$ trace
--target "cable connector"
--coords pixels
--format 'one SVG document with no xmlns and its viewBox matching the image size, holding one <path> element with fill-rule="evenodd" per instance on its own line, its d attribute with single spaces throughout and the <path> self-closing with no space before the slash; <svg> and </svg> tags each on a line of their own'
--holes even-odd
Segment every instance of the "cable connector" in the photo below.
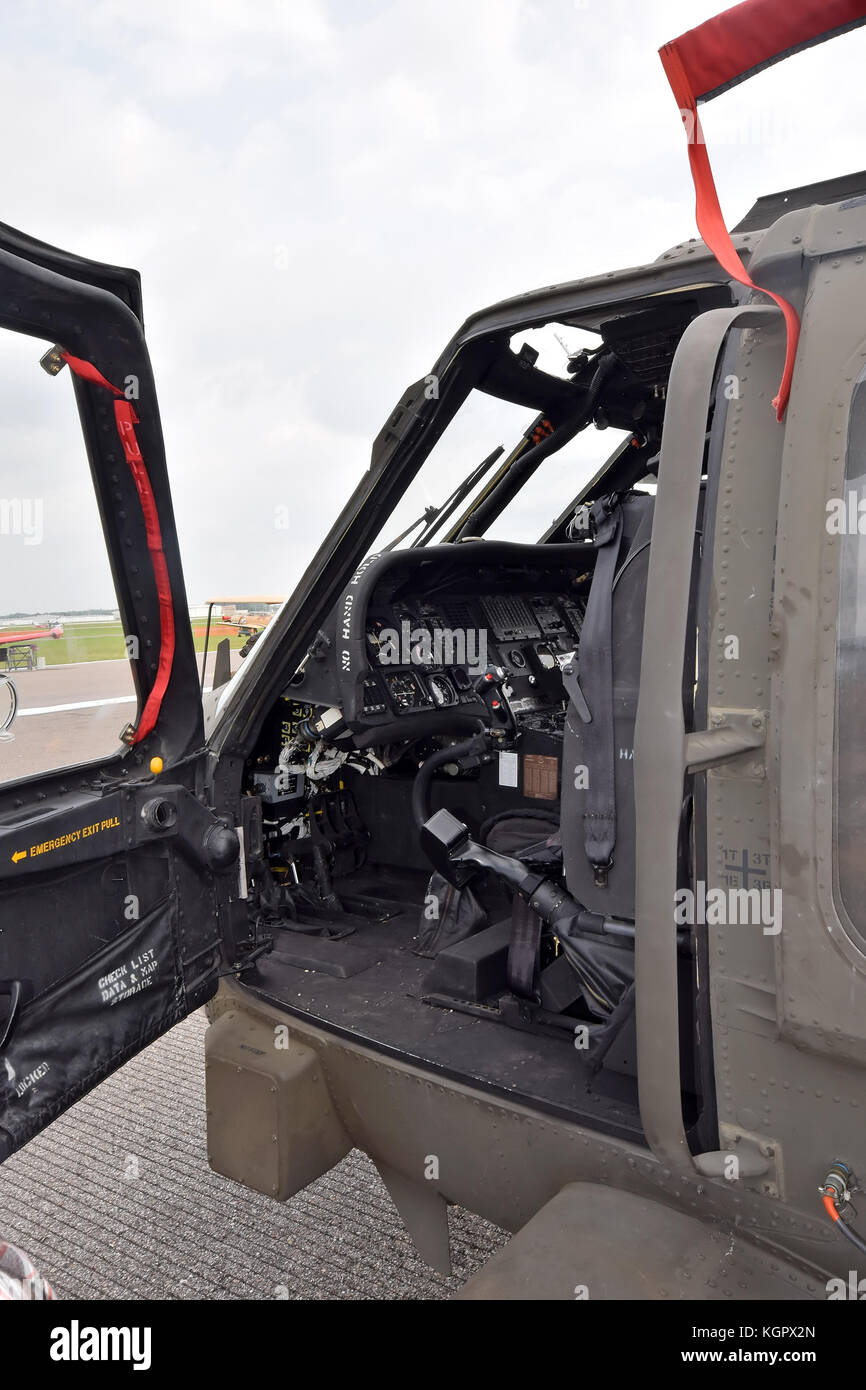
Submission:
<svg viewBox="0 0 866 1390">
<path fill-rule="evenodd" d="M 847 1165 L 836 1160 L 831 1166 L 823 1183 L 818 1189 L 822 1197 L 831 1199 L 836 1206 L 843 1206 L 850 1203 L 852 1191 L 856 1186 L 851 1170 Z"/>
<path fill-rule="evenodd" d="M 819 1187 L 825 1209 L 835 1228 L 862 1252 L 866 1255 L 866 1241 L 848 1221 L 848 1206 L 852 1191 L 857 1190 L 857 1184 L 853 1174 L 848 1165 L 835 1160 L 828 1171 L 824 1184 Z"/>
</svg>

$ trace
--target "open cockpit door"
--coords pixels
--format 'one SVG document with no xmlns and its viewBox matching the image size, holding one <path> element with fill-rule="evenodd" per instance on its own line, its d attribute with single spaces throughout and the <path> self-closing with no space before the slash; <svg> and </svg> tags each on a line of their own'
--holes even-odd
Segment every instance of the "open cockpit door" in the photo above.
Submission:
<svg viewBox="0 0 866 1390">
<path fill-rule="evenodd" d="M 0 329 L 42 340 L 32 358 L 62 378 L 45 388 L 67 392 L 72 378 L 134 685 L 134 717 L 117 713 L 117 751 L 94 762 L 78 762 L 72 736 L 62 769 L 0 783 L 0 1160 L 13 1151 L 116 1067 L 206 1000 L 216 989 L 222 903 L 238 890 L 236 829 L 212 813 L 201 798 L 204 750 L 199 682 L 174 523 L 154 384 L 142 326 L 138 274 L 74 257 L 0 227 Z"/>
</svg>

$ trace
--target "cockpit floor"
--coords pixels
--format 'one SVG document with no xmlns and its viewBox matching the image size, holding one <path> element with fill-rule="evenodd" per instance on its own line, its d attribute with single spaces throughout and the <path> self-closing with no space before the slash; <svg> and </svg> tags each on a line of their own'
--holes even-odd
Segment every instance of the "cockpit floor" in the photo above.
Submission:
<svg viewBox="0 0 866 1390">
<path fill-rule="evenodd" d="M 605 1133 L 643 1144 L 634 1079 L 610 1071 L 592 1072 L 576 1051 L 569 1032 L 561 1038 L 521 1031 L 501 1023 L 494 1008 L 488 1018 L 430 1004 L 422 998 L 432 961 L 413 953 L 426 879 L 387 868 L 334 885 L 344 901 L 374 894 L 393 914 L 386 920 L 364 920 L 353 933 L 336 940 L 288 929 L 276 931 L 273 950 L 242 976 L 244 986 L 270 1003 L 324 1028 L 402 1060 L 591 1127 Z M 316 925 L 302 916 L 297 926 Z"/>
</svg>

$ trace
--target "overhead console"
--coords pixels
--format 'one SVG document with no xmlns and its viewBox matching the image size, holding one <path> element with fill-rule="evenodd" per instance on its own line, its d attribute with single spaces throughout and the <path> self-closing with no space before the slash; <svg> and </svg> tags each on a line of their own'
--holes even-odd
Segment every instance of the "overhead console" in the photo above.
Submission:
<svg viewBox="0 0 866 1390">
<path fill-rule="evenodd" d="M 392 738 L 414 737 L 445 725 L 457 729 L 479 722 L 503 728 L 521 716 L 562 705 L 561 663 L 577 649 L 593 558 L 578 544 L 540 546 L 481 541 L 370 556 L 351 579 L 337 610 L 323 629 L 287 693 L 309 704 L 338 708 L 358 747 Z"/>
</svg>

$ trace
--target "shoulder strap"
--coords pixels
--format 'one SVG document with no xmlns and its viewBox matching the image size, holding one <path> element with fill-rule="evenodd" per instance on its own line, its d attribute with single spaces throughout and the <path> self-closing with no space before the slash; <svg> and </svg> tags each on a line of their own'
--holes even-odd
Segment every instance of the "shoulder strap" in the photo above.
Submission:
<svg viewBox="0 0 866 1390">
<path fill-rule="evenodd" d="M 598 886 L 606 886 L 616 841 L 615 754 L 614 731 L 612 638 L 611 623 L 613 585 L 616 573 L 623 525 L 622 509 L 617 494 L 592 503 L 588 510 L 588 522 L 593 544 L 598 553 L 579 643 L 579 680 L 573 663 L 562 672 L 565 688 L 578 715 L 585 726 L 583 747 L 588 773 L 587 797 L 583 820 L 585 850 Z"/>
</svg>

